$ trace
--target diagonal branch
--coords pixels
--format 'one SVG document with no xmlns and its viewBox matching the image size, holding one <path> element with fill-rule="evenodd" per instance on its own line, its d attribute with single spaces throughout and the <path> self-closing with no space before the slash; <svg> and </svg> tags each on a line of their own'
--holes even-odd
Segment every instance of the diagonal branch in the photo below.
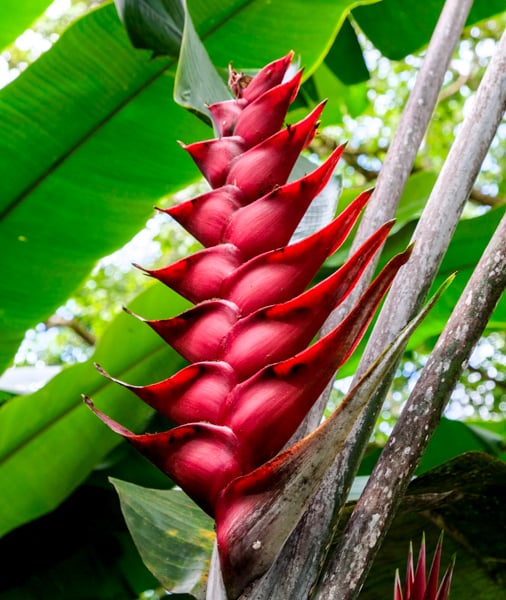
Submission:
<svg viewBox="0 0 506 600">
<path fill-rule="evenodd" d="M 506 286 L 506 216 L 504 216 L 468 283 L 426 365 L 388 441 L 334 553 L 320 590 L 321 598 L 338 597 L 343 600 L 355 598 L 356 592 L 361 586 L 399 505 L 405 491 L 431 436 L 438 424 L 443 410 L 468 358 L 486 326 Z"/>
<path fill-rule="evenodd" d="M 415 244 L 412 256 L 395 281 L 364 354 L 356 378 L 367 368 L 384 345 L 388 343 L 420 307 L 429 290 L 461 216 L 465 204 L 506 108 L 506 32 L 499 42 L 495 53 L 479 87 L 471 109 L 463 123 L 434 187 L 413 236 Z"/>
<path fill-rule="evenodd" d="M 394 218 L 405 184 L 412 171 L 416 156 L 436 105 L 445 74 L 460 36 L 473 0 L 447 0 L 435 29 L 425 57 L 395 134 L 390 145 L 372 197 L 366 208 L 350 251 L 350 255 L 385 222 Z M 323 335 L 341 321 L 363 292 L 374 273 L 379 258 L 371 262 L 362 279 L 345 302 L 330 316 L 322 330 Z M 328 393 L 309 416 L 306 431 L 300 433 L 307 433 L 318 425 L 328 400 Z"/>
<path fill-rule="evenodd" d="M 358 172 L 364 177 L 367 182 L 374 182 L 380 174 L 380 170 L 369 169 L 359 164 L 358 158 L 361 154 L 366 155 L 365 151 L 363 152 L 359 149 L 346 149 L 343 153 L 343 158 L 347 165 L 351 166 L 354 170 Z M 502 196 L 493 196 L 482 192 L 477 187 L 473 187 L 470 194 L 469 199 L 480 205 L 495 207 L 506 204 L 506 197 Z M 331 144 L 329 139 L 329 145 L 333 151 L 337 145 Z M 415 168 L 412 173 L 417 172 Z"/>
<path fill-rule="evenodd" d="M 506 31 L 497 45 L 496 52 L 481 82 L 472 107 L 451 149 L 414 234 L 415 245 L 412 257 L 396 279 L 370 339 L 358 370 L 357 377 L 365 370 L 379 350 L 389 342 L 419 308 L 431 285 L 456 227 L 466 200 L 506 108 Z M 355 553 L 356 547 L 352 542 L 377 520 L 375 514 L 362 515 L 369 520 L 366 527 L 358 515 L 351 520 L 346 533 L 332 559 L 332 566 L 339 569 L 332 575 L 327 574 L 321 594 L 324 599 L 329 589 L 349 589 L 345 598 L 355 598 L 369 566 L 360 559 L 355 563 L 353 573 L 343 571 L 340 565 L 346 563 L 346 553 Z M 342 478 L 349 478 L 349 463 L 367 443 L 371 431 L 390 381 L 386 381 L 363 416 L 357 423 L 350 437 L 348 454 L 343 453 L 340 458 Z M 397 447 L 398 456 L 404 452 L 409 453 L 417 446 L 410 441 L 400 453 Z M 379 523 L 375 522 L 374 534 L 379 540 L 383 534 Z M 499 238 L 504 253 L 504 225 L 501 225 Z M 411 436 L 417 435 L 417 426 L 406 432 Z M 459 304 L 469 301 L 469 297 L 465 292 Z M 460 312 L 459 318 L 469 317 L 469 313 Z M 476 290 L 481 290 L 482 284 L 475 282 Z M 388 523 L 386 518 L 382 526 L 387 527 Z M 370 543 L 375 551 L 378 545 Z M 497 235 L 494 239 L 497 248 Z M 430 433 L 428 428 L 423 435 Z"/>
</svg>

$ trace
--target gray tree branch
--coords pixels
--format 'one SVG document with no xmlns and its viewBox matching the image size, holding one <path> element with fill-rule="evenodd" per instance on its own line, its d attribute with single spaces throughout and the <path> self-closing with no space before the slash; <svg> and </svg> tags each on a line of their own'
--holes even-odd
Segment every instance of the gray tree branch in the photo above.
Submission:
<svg viewBox="0 0 506 600">
<path fill-rule="evenodd" d="M 443 410 L 468 358 L 486 326 L 506 286 L 506 216 L 504 216 L 467 285 L 432 353 L 387 443 L 333 555 L 320 589 L 320 597 L 347 600 L 356 597 L 399 505 L 406 489 L 432 434 L 439 423 Z"/>
<path fill-rule="evenodd" d="M 415 247 L 411 258 L 399 274 L 386 301 L 362 359 L 356 377 L 365 371 L 379 351 L 392 340 L 421 305 L 431 285 L 460 218 L 461 212 L 506 108 L 506 31 L 497 45 L 496 52 L 481 82 L 472 107 L 451 149 L 414 234 Z M 365 533 L 363 517 L 358 514 L 350 520 L 345 534 L 332 559 L 332 568 L 337 569 L 333 574 L 327 570 L 321 593 L 323 599 L 330 590 L 340 590 L 340 598 L 355 598 L 369 566 L 356 554 L 357 548 L 353 541 Z M 365 447 L 369 437 L 368 432 L 375 420 L 389 384 L 387 380 L 375 400 L 366 410 L 351 434 L 349 456 L 357 456 L 359 448 Z M 370 515 L 366 527 L 370 532 L 374 521 L 374 535 L 380 540 L 389 521 L 377 522 L 375 513 Z M 346 552 L 352 552 L 356 558 L 352 572 L 342 570 L 341 563 L 346 564 Z M 401 452 L 397 444 L 398 459 L 403 452 L 410 454 L 415 445 L 410 441 Z M 460 312 L 460 325 L 464 328 L 471 327 L 462 319 L 471 317 L 468 313 Z M 347 457 L 345 452 L 340 458 L 344 479 L 348 476 L 345 470 Z M 405 433 L 416 437 L 418 425 L 411 421 L 411 428 Z M 505 233 L 503 225 L 500 231 L 504 254 Z M 462 302 L 468 301 L 469 297 L 464 294 Z M 475 282 L 476 289 L 481 290 L 481 285 Z M 369 541 L 376 551 L 378 546 Z M 427 429 L 424 434 L 432 432 Z"/>
<path fill-rule="evenodd" d="M 446 0 L 444 7 L 428 47 L 427 52 L 402 116 L 385 158 L 384 164 L 378 177 L 374 193 L 365 210 L 351 248 L 350 256 L 384 223 L 394 217 L 407 180 L 412 171 L 416 156 L 435 108 L 446 71 L 458 42 L 473 0 Z M 361 280 L 344 303 L 333 312 L 322 328 L 323 335 L 335 327 L 344 317 L 356 302 L 371 280 L 379 259 L 378 256 L 369 266 Z M 321 400 L 310 414 L 300 435 L 305 435 L 315 428 L 319 423 L 328 399 L 328 393 L 322 395 Z"/>
</svg>

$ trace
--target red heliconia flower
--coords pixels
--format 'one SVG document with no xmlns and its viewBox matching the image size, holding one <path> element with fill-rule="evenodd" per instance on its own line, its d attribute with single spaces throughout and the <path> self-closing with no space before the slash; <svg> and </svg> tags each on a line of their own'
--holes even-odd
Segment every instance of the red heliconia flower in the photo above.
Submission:
<svg viewBox="0 0 506 600">
<path fill-rule="evenodd" d="M 322 165 L 295 181 L 287 182 L 296 160 L 315 135 L 323 104 L 316 107 L 304 120 L 282 128 L 289 107 L 301 84 L 302 72 L 287 76 L 293 53 L 265 66 L 253 79 L 230 70 L 230 85 L 237 98 L 209 106 L 219 138 L 184 146 L 211 185 L 211 190 L 193 199 L 165 210 L 204 245 L 204 249 L 165 268 L 145 271 L 196 305 L 175 317 L 145 322 L 192 364 L 164 381 L 136 387 L 112 378 L 177 425 L 161 433 L 134 434 L 96 409 L 88 398 L 87 403 L 105 423 L 143 453 L 187 493 L 205 511 L 228 525 L 218 528 L 220 545 L 226 544 L 229 525 L 248 503 L 241 502 L 240 491 L 252 488 L 266 490 L 280 465 L 274 459 L 287 443 L 338 368 L 356 347 L 399 268 L 408 260 L 410 249 L 391 260 L 368 288 L 345 319 L 326 335 L 311 343 L 329 314 L 346 298 L 387 237 L 393 223 L 386 223 L 373 234 L 340 269 L 318 284 L 308 288 L 323 263 L 345 241 L 372 193 L 364 192 L 327 226 L 295 243 L 289 241 L 311 202 L 327 184 L 344 149 L 339 146 Z M 227 548 L 219 547 L 223 556 L 230 556 Z"/>
<path fill-rule="evenodd" d="M 449 593 L 455 560 L 454 558 L 444 574 L 439 584 L 439 576 L 442 548 L 442 535 L 438 541 L 429 573 L 427 578 L 426 569 L 426 552 L 425 537 L 422 538 L 417 564 L 415 570 L 414 563 L 413 548 L 411 543 L 409 550 L 405 581 L 405 587 L 403 591 L 398 569 L 396 572 L 394 587 L 394 600 L 447 600 Z"/>
</svg>

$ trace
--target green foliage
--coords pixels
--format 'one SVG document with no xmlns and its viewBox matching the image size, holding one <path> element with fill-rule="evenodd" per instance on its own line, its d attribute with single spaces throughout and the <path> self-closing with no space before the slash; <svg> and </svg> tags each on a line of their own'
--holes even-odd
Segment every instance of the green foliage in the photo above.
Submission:
<svg viewBox="0 0 506 600">
<path fill-rule="evenodd" d="M 93 395 L 110 413 L 134 429 L 145 425 L 150 414 L 150 410 L 132 395 L 99 374 L 90 361 L 67 368 L 34 395 L 15 397 L 2 408 L 0 423 L 0 483 L 5 501 L 0 508 L 0 530 L 2 534 L 53 509 L 74 490 L 120 441 L 99 422 L 82 403 L 81 394 Z M 135 384 L 141 384 L 163 379 L 183 366 L 182 358 L 160 341 L 155 333 L 130 315 L 122 314 L 117 317 L 96 349 L 94 360 L 105 365 L 113 375 Z M 188 307 L 188 303 L 177 295 L 157 286 L 152 286 L 132 304 L 132 308 L 147 318 L 152 318 L 162 302 L 173 316 Z"/>
<path fill-rule="evenodd" d="M 0 34 L 0 48 L 3 48 L 11 43 L 17 37 L 22 34 L 50 3 L 49 0 L 35 0 L 31 2 L 19 2 L 16 0 L 4 0 L 2 8 L 2 26 Z"/>
<path fill-rule="evenodd" d="M 399 0 L 384 0 L 379 3 L 367 8 L 359 8 L 352 12 L 360 27 L 369 38 L 377 49 L 386 57 L 397 60 L 420 49 L 430 39 L 444 4 L 444 0 L 427 0 L 414 11 L 412 4 Z M 468 25 L 498 14 L 504 11 L 504 4 L 499 0 L 477 0 L 473 5 L 467 21 Z"/>
<path fill-rule="evenodd" d="M 189 157 L 175 144 L 177 139 L 188 141 L 206 137 L 210 133 L 198 120 L 172 102 L 175 59 L 165 58 L 150 60 L 149 52 L 132 49 L 112 4 L 107 4 L 74 23 L 51 49 L 0 93 L 1 128 L 0 133 L 0 175 L 4 183 L 0 221 L 0 253 L 16 257 L 4 266 L 0 294 L 5 299 L 0 319 L 3 335 L 0 344 L 0 363 L 6 367 L 27 328 L 48 317 L 82 281 L 97 259 L 124 244 L 144 223 L 157 200 L 184 187 L 197 178 Z M 218 16 L 211 5 L 197 5 L 191 14 L 215 65 L 226 67 L 232 55 L 238 67 L 256 67 L 296 46 L 309 73 L 324 59 L 327 44 L 335 36 L 350 1 L 322 3 L 311 8 L 311 27 L 307 27 L 307 8 L 295 2 L 293 7 L 270 3 L 267 10 L 258 10 L 261 3 L 231 3 Z M 247 32 L 265 28 L 267 22 L 278 23 L 282 17 L 286 22 L 285 28 L 274 27 L 260 48 Z M 10 282 L 18 279 L 15 294 L 11 293 Z M 304 29 L 304 36 L 294 34 Z"/>
<path fill-rule="evenodd" d="M 148 62 L 146 55 L 131 48 L 112 6 L 105 6 L 75 23 L 54 47 L 0 93 L 0 109 L 5 116 L 2 120 L 2 144 L 0 171 L 5 182 L 0 230 L 1 255 L 16 257 L 3 266 L 1 327 L 3 332 L 0 354 L 4 367 L 18 345 L 24 330 L 49 316 L 81 282 L 97 259 L 126 242 L 146 222 L 155 199 L 191 182 L 196 176 L 189 159 L 174 142 L 189 131 L 204 131 L 198 121 L 169 101 L 160 108 L 159 119 L 152 113 L 160 98 L 172 96 L 173 76 L 164 75 L 167 63 Z M 167 177 L 167 163 L 178 172 L 178 183 Z M 27 114 L 34 114 L 32 129 L 28 134 Z M 15 280 L 17 284 L 13 294 L 10 282 Z M 154 80 L 146 89 L 146 80 Z"/>
<path fill-rule="evenodd" d="M 145 279 L 126 276 L 124 270 L 101 266 L 90 279 L 95 262 L 127 242 L 144 225 L 154 206 L 195 181 L 197 171 L 175 140 L 189 142 L 212 136 L 208 127 L 173 101 L 176 80 L 177 36 L 165 57 L 151 58 L 151 52 L 134 50 L 110 1 L 72 24 L 53 47 L 0 92 L 0 174 L 3 186 L 0 226 L 1 279 L 0 288 L 0 365 L 9 365 L 26 330 L 35 327 L 63 306 L 100 340 L 96 349 L 84 342 L 62 362 L 72 362 L 94 352 L 93 360 L 71 367 L 34 395 L 9 399 L 0 410 L 0 532 L 12 531 L 0 542 L 1 554 L 26 561 L 26 570 L 16 579 L 13 568 L 0 598 L 77 598 L 93 577 L 95 598 L 130 597 L 157 585 L 143 567 L 118 516 L 113 493 L 103 480 L 109 474 L 150 487 L 162 487 L 161 480 L 146 475 L 146 465 L 119 460 L 118 440 L 81 405 L 80 393 L 91 394 L 110 415 L 138 431 L 150 420 L 150 413 L 129 393 L 101 378 L 90 362 L 98 361 L 113 375 L 139 385 L 163 379 L 182 367 L 182 360 L 134 318 L 122 314 L 107 328 L 118 307 L 145 288 Z M 323 96 L 329 96 L 324 132 L 310 150 L 323 156 L 335 141 L 350 140 L 342 171 L 346 189 L 340 201 L 340 209 L 362 188 L 373 184 L 443 1 L 384 0 L 380 3 L 320 0 L 309 3 L 228 0 L 220 3 L 191 0 L 187 4 L 197 31 L 223 79 L 230 59 L 238 69 L 254 69 L 293 48 L 305 67 L 304 101 L 311 106 Z M 394 232 L 387 244 L 384 262 L 408 241 L 463 114 L 488 60 L 486 44 L 498 38 L 505 16 L 468 28 L 452 64 L 432 123 L 403 196 Z M 457 280 L 410 343 L 410 356 L 417 372 L 502 214 L 505 193 L 505 131 L 502 125 L 467 210 L 443 263 L 438 281 L 458 270 Z M 462 384 L 482 398 L 490 378 L 496 377 L 494 423 L 475 422 L 476 431 L 464 424 L 444 421 L 425 455 L 422 471 L 468 449 L 482 449 L 504 460 L 504 382 L 501 359 L 493 357 L 473 370 Z M 407 537 L 415 540 L 422 528 L 435 537 L 437 526 L 422 513 L 410 512 L 399 517 L 383 550 L 396 559 L 383 564 L 381 556 L 369 579 L 375 586 L 380 575 L 391 588 L 393 569 L 402 567 Z M 76 540 L 68 559 L 43 547 L 29 559 L 12 551 L 81 518 L 97 535 Z M 7 46 L 45 9 L 50 2 L 6 1 L 2 7 L 1 47 Z M 503 514 L 504 489 L 474 478 L 462 493 L 480 522 Z M 130 305 L 144 317 L 170 316 L 184 309 L 182 300 L 155 285 Z M 479 573 L 480 588 L 500 595 L 494 579 L 477 570 L 462 545 L 445 541 L 445 550 L 459 552 L 455 580 L 463 578 L 454 595 L 466 599 L 465 590 L 479 594 L 465 575 Z M 476 0 L 468 24 L 476 23 L 504 10 L 503 0 Z M 504 349 L 506 306 L 503 298 L 489 324 L 499 353 Z M 386 406 L 388 426 L 406 395 L 405 380 L 413 371 L 401 369 L 403 394 Z M 178 254 L 182 239 L 175 234 L 161 244 L 164 252 Z M 60 348 L 68 346 L 69 334 L 60 346 L 39 356 L 49 362 L 61 361 Z M 64 518 L 65 507 L 81 495 L 86 498 L 70 521 Z M 113 557 L 95 556 L 105 538 L 114 548 Z M 325 265 L 331 270 L 343 261 L 345 248 Z M 435 523 L 455 515 L 439 511 Z M 498 540 L 493 555 L 504 560 Z M 107 522 L 114 523 L 114 532 L 107 538 Z M 14 48 L 8 51 L 14 60 L 20 53 Z M 470 531 L 452 522 L 464 536 Z M 367 586 L 363 598 L 375 597 Z M 188 518 L 190 529 L 200 516 Z M 185 48 L 192 56 L 194 39 Z M 467 60 L 469 73 L 458 69 Z M 125 503 L 128 485 L 121 484 Z M 201 96 L 189 104 L 203 104 Z M 99 476 L 100 486 L 90 485 Z"/>
</svg>

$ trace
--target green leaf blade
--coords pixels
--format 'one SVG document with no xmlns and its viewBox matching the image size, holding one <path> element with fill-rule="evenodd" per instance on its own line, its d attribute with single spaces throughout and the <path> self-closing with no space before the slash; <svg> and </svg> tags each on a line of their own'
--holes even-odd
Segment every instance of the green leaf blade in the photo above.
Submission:
<svg viewBox="0 0 506 600">
<path fill-rule="evenodd" d="M 74 490 L 121 440 L 104 426 L 82 403 L 81 394 L 91 395 L 98 405 L 133 429 L 143 428 L 152 411 L 133 395 L 101 376 L 90 361 L 66 369 L 35 394 L 12 399 L 0 410 L 0 483 L 4 500 L 0 507 L 0 535 L 53 509 Z M 121 314 L 115 320 L 98 346 L 93 360 L 100 362 L 116 375 L 128 381 L 141 384 L 150 383 L 149 377 L 163 379 L 171 375 L 185 364 L 182 358 L 173 351 L 144 324 L 125 314 Z M 188 302 L 156 285 L 151 287 L 131 306 L 141 313 L 157 311 L 164 302 L 176 314 L 188 307 Z"/>
<path fill-rule="evenodd" d="M 15 39 L 23 33 L 43 12 L 51 3 L 51 0 L 3 0 L 2 5 L 2 25 L 0 29 L 0 49 L 5 47 L 13 43 Z"/>
<path fill-rule="evenodd" d="M 202 588 L 204 584 L 214 541 L 213 521 L 194 504 L 183 492 L 174 489 L 168 490 L 147 489 L 124 481 L 111 479 L 120 499 L 123 514 L 135 543 L 147 567 L 168 591 L 183 593 L 190 593 Z"/>
</svg>

